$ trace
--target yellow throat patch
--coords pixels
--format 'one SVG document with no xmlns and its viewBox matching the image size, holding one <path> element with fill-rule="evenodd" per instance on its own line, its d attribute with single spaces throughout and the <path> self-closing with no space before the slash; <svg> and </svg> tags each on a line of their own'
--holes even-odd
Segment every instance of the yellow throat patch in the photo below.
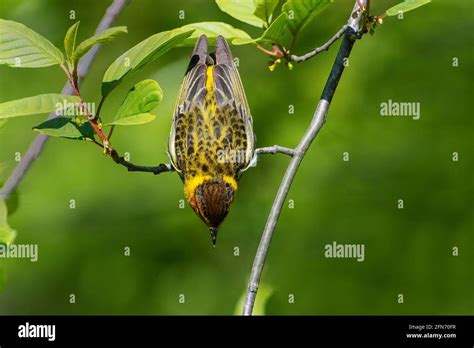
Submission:
<svg viewBox="0 0 474 348">
<path fill-rule="evenodd" d="M 184 194 L 188 201 L 194 196 L 196 188 L 200 185 L 207 181 L 212 180 L 213 177 L 210 175 L 198 175 L 196 176 L 191 178 L 185 182 L 184 189 Z M 223 179 L 225 182 L 230 184 L 234 190 L 235 191 L 237 190 L 238 186 L 236 180 L 232 177 L 224 174 Z"/>
</svg>

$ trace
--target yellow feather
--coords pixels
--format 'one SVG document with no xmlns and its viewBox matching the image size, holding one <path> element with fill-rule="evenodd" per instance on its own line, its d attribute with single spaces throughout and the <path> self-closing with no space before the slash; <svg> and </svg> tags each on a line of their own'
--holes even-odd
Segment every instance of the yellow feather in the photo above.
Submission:
<svg viewBox="0 0 474 348">
<path fill-rule="evenodd" d="M 238 190 L 237 189 L 237 184 L 236 180 L 232 177 L 227 175 L 224 175 L 223 178 L 224 181 L 228 183 L 233 187 L 234 191 Z"/>
<path fill-rule="evenodd" d="M 192 197 L 194 196 L 196 188 L 200 185 L 204 183 L 204 182 L 212 179 L 213 177 L 210 175 L 196 175 L 185 182 L 184 188 L 184 192 L 186 197 L 188 200 Z M 235 191 L 237 190 L 238 186 L 236 180 L 232 177 L 224 174 L 223 179 L 225 182 L 230 184 L 234 190 Z"/>
<path fill-rule="evenodd" d="M 213 77 L 214 67 L 212 66 L 208 66 L 206 72 L 206 83 L 207 97 L 210 99 L 214 99 L 212 103 L 210 103 L 208 111 L 211 115 L 215 114 L 217 107 L 216 102 L 214 96 L 214 75 Z"/>
<path fill-rule="evenodd" d="M 203 183 L 208 180 L 212 179 L 213 178 L 209 175 L 197 175 L 187 180 L 186 181 L 184 187 L 184 192 L 187 199 L 190 200 L 194 195 L 196 188 Z"/>
</svg>

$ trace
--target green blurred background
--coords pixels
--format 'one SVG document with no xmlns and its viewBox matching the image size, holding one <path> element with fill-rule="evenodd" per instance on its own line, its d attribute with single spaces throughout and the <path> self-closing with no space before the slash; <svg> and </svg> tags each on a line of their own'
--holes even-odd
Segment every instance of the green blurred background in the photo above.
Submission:
<svg viewBox="0 0 474 348">
<path fill-rule="evenodd" d="M 405 15 L 405 19 L 388 18 L 382 26 L 356 44 L 329 113 L 328 120 L 304 160 L 287 199 L 295 201 L 293 210 L 286 206 L 277 226 L 263 276 L 264 287 L 274 289 L 266 305 L 266 314 L 474 314 L 473 195 L 473 122 L 472 118 L 474 9 L 471 0 L 437 1 Z M 222 225 L 216 250 L 212 248 L 208 230 L 188 206 L 180 210 L 179 201 L 184 199 L 182 183 L 174 172 L 155 176 L 145 173 L 129 173 L 104 156 L 96 146 L 83 142 L 51 138 L 39 160 L 35 163 L 19 188 L 20 206 L 8 221 L 19 232 L 15 243 L 38 243 L 39 262 L 12 259 L 0 261 L 0 314 L 232 314 L 247 285 L 250 268 L 275 194 L 289 159 L 282 155 L 261 157 L 258 166 L 244 174 L 231 213 Z M 309 123 L 339 45 L 290 71 L 282 66 L 270 74 L 265 55 L 250 45 L 234 47 L 233 52 L 240 60 L 240 71 L 250 104 L 259 146 L 275 145 L 295 146 Z M 153 33 L 200 21 L 225 21 L 257 37 L 261 30 L 236 21 L 221 11 L 212 0 L 132 1 L 116 24 L 128 26 L 129 33 L 104 46 L 81 89 L 87 101 L 99 101 L 101 76 L 118 55 Z M 166 147 L 172 113 L 190 49 L 182 48 L 173 50 L 126 81 L 109 97 L 102 114 L 110 120 L 130 86 L 146 77 L 158 80 L 166 96 L 156 110 L 157 120 L 147 125 L 115 129 L 113 143 L 120 152 L 129 152 L 133 163 L 150 165 L 167 162 Z M 63 35 L 72 22 L 68 12 L 73 9 L 81 23 L 78 40 L 91 35 L 110 1 L 4 1 L 0 6 L 0 17 L 20 21 L 62 47 Z M 59 68 L 15 69 L 0 65 L 0 102 L 61 90 L 65 80 Z M 0 180 L 5 180 L 15 165 L 14 152 L 24 153 L 36 134 L 30 128 L 44 120 L 45 115 L 12 119 L 0 130 Z M 304 53 L 327 40 L 346 21 L 354 1 L 338 1 L 322 14 L 299 37 L 295 53 Z M 324 258 L 324 246 L 331 243 L 365 243 L 365 260 Z M 380 103 L 388 100 L 421 103 L 421 118 L 380 116 Z M 373 14 L 379 14 L 398 1 L 373 1 Z M 397 199 L 404 199 L 404 209 L 397 209 Z M 76 294 L 76 304 L 69 304 L 69 294 Z M 185 20 L 178 19 L 178 10 L 185 10 Z M 404 294 L 404 304 L 397 303 L 397 294 Z M 452 67 L 453 56 L 459 58 L 459 67 Z M 69 200 L 76 200 L 76 209 L 69 209 Z M 452 256 L 452 247 L 459 247 L 459 256 Z M 131 257 L 123 256 L 126 247 L 131 247 Z M 453 152 L 459 152 L 459 162 L 452 161 Z M 343 161 L 343 152 L 349 152 L 350 162 Z M 288 105 L 294 105 L 295 114 L 288 114 Z M 185 304 L 179 302 L 179 294 L 185 294 Z M 294 294 L 294 304 L 288 301 L 289 294 Z M 236 246 L 241 255 L 234 256 Z"/>
</svg>

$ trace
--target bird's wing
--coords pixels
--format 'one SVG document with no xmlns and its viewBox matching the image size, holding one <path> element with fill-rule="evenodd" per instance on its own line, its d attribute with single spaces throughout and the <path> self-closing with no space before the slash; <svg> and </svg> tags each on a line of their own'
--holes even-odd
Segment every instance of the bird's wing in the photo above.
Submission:
<svg viewBox="0 0 474 348">
<path fill-rule="evenodd" d="M 216 49 L 215 58 L 216 62 L 213 75 L 218 110 L 228 108 L 232 110 L 231 116 L 232 120 L 230 128 L 233 134 L 233 146 L 234 150 L 243 152 L 245 159 L 239 163 L 237 170 L 242 171 L 247 169 L 252 159 L 255 148 L 255 136 L 253 130 L 252 118 L 242 83 L 238 71 L 227 43 L 222 36 L 218 36 L 216 42 Z M 237 140 L 242 138 L 242 141 Z"/>
<path fill-rule="evenodd" d="M 192 53 L 189 65 L 182 83 L 173 118 L 168 145 L 168 154 L 175 170 L 181 173 L 184 165 L 184 160 L 181 152 L 178 147 L 176 135 L 185 137 L 184 128 L 185 115 L 191 108 L 197 105 L 201 106 L 206 95 L 205 82 L 206 84 L 206 61 L 208 58 L 208 41 L 206 36 L 202 35 L 197 42 Z M 176 131 L 184 133 L 182 134 L 177 134 Z"/>
</svg>

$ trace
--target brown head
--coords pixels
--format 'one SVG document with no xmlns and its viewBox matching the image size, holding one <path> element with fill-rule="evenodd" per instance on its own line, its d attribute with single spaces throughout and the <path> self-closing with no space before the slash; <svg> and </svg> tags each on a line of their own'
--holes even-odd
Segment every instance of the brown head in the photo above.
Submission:
<svg viewBox="0 0 474 348">
<path fill-rule="evenodd" d="M 217 238 L 218 228 L 229 212 L 237 187 L 236 181 L 233 178 L 225 176 L 222 178 L 213 178 L 209 176 L 202 176 L 192 179 L 185 183 L 185 191 L 189 204 L 200 218 L 206 223 L 209 228 L 213 245 L 215 246 Z"/>
</svg>

